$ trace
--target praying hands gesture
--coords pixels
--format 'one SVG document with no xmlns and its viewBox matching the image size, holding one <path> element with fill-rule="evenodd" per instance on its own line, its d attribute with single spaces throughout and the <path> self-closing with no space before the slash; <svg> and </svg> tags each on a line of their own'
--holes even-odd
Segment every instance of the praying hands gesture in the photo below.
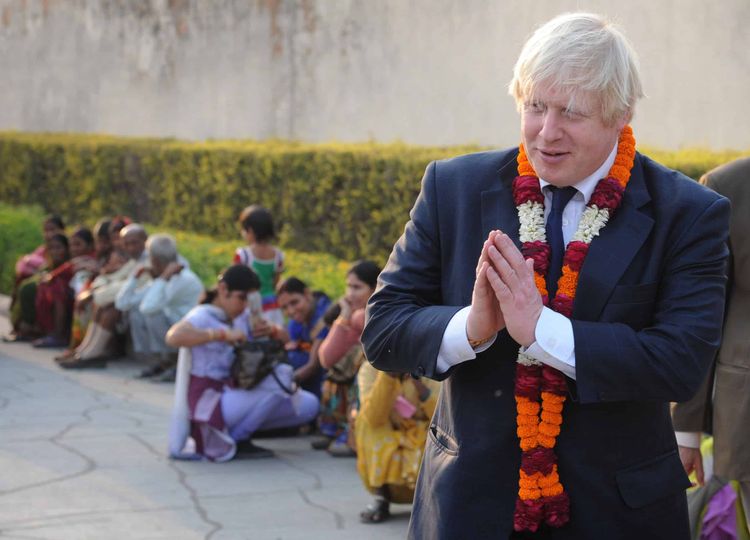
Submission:
<svg viewBox="0 0 750 540">
<path fill-rule="evenodd" d="M 505 321 L 494 291 L 488 279 L 488 271 L 491 265 L 489 254 L 490 247 L 494 245 L 495 238 L 500 231 L 491 231 L 483 245 L 481 253 L 476 269 L 476 275 L 472 298 L 471 308 L 468 315 L 466 326 L 466 333 L 469 341 L 484 341 L 490 338 L 505 327 Z"/>
<path fill-rule="evenodd" d="M 467 321 L 467 337 L 471 340 L 481 340 L 506 327 L 512 339 L 525 347 L 531 345 L 535 340 L 535 328 L 543 307 L 542 300 L 534 281 L 533 260 L 525 260 L 510 238 L 500 231 L 492 231 L 484 243 L 478 264 L 471 309 Z"/>
</svg>

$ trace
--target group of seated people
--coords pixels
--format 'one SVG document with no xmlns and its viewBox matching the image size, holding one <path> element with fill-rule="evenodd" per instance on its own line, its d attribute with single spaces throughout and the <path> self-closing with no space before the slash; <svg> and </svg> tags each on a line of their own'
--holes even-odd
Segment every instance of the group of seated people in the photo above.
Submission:
<svg viewBox="0 0 750 540">
<path fill-rule="evenodd" d="M 186 376 L 187 430 L 170 442 L 170 456 L 176 459 L 205 459 L 219 462 L 237 458 L 273 457 L 273 453 L 252 443 L 252 436 L 260 431 L 296 428 L 302 433 L 318 434 L 310 444 L 337 457 L 356 456 L 359 475 L 376 500 L 359 514 L 362 521 L 375 524 L 390 517 L 390 503 L 411 503 L 429 423 L 439 393 L 439 383 L 375 370 L 365 359 L 360 341 L 368 298 L 374 291 L 380 268 L 371 261 L 358 261 L 347 271 L 345 293 L 337 302 L 295 277 L 280 278 L 284 268 L 284 254 L 272 242 L 275 235 L 271 214 L 264 208 L 252 205 L 244 210 L 239 219 L 247 245 L 237 249 L 234 260 L 208 292 L 177 251 L 174 239 L 165 233 L 148 236 L 143 227 L 121 217 L 100 221 L 87 237 L 79 227 L 67 241 L 62 220 L 52 215 L 44 222 L 45 244 L 29 256 L 41 261 L 33 271 L 18 276 L 13 302 L 14 339 L 31 340 L 35 346 L 69 346 L 55 361 L 63 368 L 103 367 L 116 352 L 117 334 L 129 336 L 133 352 L 148 365 L 138 376 L 174 381 L 179 347 L 190 351 L 189 372 Z M 287 361 L 274 366 L 272 372 L 249 390 L 237 387 L 232 372 L 236 345 L 252 340 L 272 340 L 282 343 Z M 84 237 L 80 247 L 73 249 L 73 238 Z"/>
<path fill-rule="evenodd" d="M 34 347 L 67 347 L 55 360 L 61 368 L 76 369 L 105 366 L 108 360 L 121 355 L 123 343 L 130 343 L 135 356 L 149 365 L 139 376 L 165 375 L 169 381 L 168 367 L 176 363 L 176 351 L 165 344 L 166 331 L 199 302 L 204 290 L 201 280 L 190 270 L 188 262 L 178 254 L 174 238 L 166 234 L 155 234 L 149 237 L 143 226 L 121 216 L 99 220 L 92 232 L 84 227 L 77 227 L 68 238 L 62 218 L 53 215 L 46 218 L 43 225 L 45 242 L 33 252 L 21 258 L 16 266 L 16 281 L 11 300 L 11 323 L 14 331 L 5 341 L 30 341 Z"/>
</svg>

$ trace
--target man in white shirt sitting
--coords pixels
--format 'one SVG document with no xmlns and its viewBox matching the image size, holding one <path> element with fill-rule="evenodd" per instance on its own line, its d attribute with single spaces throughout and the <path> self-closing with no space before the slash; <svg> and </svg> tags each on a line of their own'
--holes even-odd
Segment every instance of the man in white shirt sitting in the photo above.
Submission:
<svg viewBox="0 0 750 540">
<path fill-rule="evenodd" d="M 176 363 L 176 351 L 165 344 L 167 330 L 197 304 L 204 289 L 200 279 L 190 269 L 186 260 L 178 255 L 175 239 L 167 234 L 156 234 L 149 237 L 146 247 L 150 264 L 142 266 L 134 272 L 118 295 L 116 303 L 118 309 L 128 312 L 131 336 L 135 353 L 148 361 L 151 365 L 140 373 L 140 377 L 159 377 L 159 380 L 174 380 L 174 367 Z M 144 286 L 139 287 L 143 275 L 149 275 L 152 279 Z"/>
</svg>

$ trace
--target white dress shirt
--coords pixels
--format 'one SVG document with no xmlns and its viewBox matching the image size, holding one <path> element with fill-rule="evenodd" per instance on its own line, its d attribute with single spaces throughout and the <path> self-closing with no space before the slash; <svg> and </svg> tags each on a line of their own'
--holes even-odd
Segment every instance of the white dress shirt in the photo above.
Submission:
<svg viewBox="0 0 750 540">
<path fill-rule="evenodd" d="M 522 352 L 560 371 L 575 380 L 575 345 L 572 324 L 568 318 L 544 306 L 535 328 L 536 341 Z M 449 322 L 444 332 L 437 360 L 437 371 L 442 374 L 455 365 L 476 358 L 476 354 L 485 350 L 493 344 L 496 337 L 474 349 L 469 344 L 466 332 L 466 323 L 470 309 L 468 305 L 457 312 Z M 582 214 L 599 180 L 605 176 L 613 165 L 617 152 L 617 143 L 608 157 L 594 173 L 572 186 L 578 191 L 564 209 L 562 217 L 562 226 L 563 238 L 566 246 L 575 233 Z M 540 183 L 545 199 L 545 223 L 551 208 L 552 193 L 547 187 L 549 183 L 540 178 Z"/>
<path fill-rule="evenodd" d="M 114 301 L 115 308 L 120 311 L 124 312 L 134 308 L 139 304 L 146 290 L 152 281 L 151 275 L 147 273 L 143 273 L 138 277 L 135 275 L 139 268 L 149 263 L 149 256 L 145 248 L 138 259 L 130 259 L 123 268 L 128 267 L 129 269 L 127 279 L 120 283 Z"/>
<path fill-rule="evenodd" d="M 151 315 L 161 312 L 165 315 L 169 322 L 173 324 L 183 318 L 191 309 L 197 305 L 204 288 L 199 278 L 190 268 L 185 267 L 179 272 L 173 275 L 167 281 L 161 277 L 155 278 L 142 297 L 139 308 L 144 315 Z"/>
</svg>

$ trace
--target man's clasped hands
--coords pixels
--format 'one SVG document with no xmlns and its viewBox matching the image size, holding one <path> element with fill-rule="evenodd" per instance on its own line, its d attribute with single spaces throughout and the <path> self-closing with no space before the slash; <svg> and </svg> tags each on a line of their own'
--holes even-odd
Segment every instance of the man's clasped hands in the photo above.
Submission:
<svg viewBox="0 0 750 540">
<path fill-rule="evenodd" d="M 522 254 L 507 235 L 498 230 L 492 230 L 483 245 L 477 266 L 471 308 L 467 319 L 466 330 L 469 341 L 478 342 L 486 340 L 505 328 L 513 339 L 526 348 L 535 342 L 535 328 L 543 308 L 542 298 L 535 284 L 532 258 L 525 260 Z"/>
</svg>

